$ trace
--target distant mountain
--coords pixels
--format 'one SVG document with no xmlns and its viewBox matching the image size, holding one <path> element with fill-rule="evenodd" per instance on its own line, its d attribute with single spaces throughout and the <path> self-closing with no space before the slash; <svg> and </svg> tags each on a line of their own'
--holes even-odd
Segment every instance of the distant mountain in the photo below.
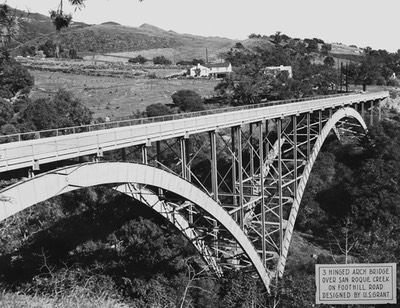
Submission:
<svg viewBox="0 0 400 308">
<path fill-rule="evenodd" d="M 38 13 L 25 14 L 20 26 L 20 34 L 16 39 L 14 53 L 20 55 L 22 47 L 39 46 L 50 40 L 57 42 L 65 49 L 76 49 L 81 56 L 97 54 L 121 54 L 125 57 L 133 57 L 139 54 L 149 59 L 159 55 L 164 55 L 175 62 L 197 58 L 207 59 L 214 62 L 222 60 L 224 54 L 240 42 L 245 48 L 252 49 L 258 47 L 271 48 L 275 45 L 269 37 L 247 39 L 241 41 L 218 37 L 206 37 L 189 34 L 180 34 L 174 31 L 167 31 L 146 23 L 138 27 L 123 26 L 113 21 L 108 21 L 98 25 L 90 25 L 80 22 L 73 22 L 70 27 L 59 32 L 56 31 L 49 17 Z M 358 50 L 352 50 L 344 45 L 335 45 L 332 51 L 342 55 L 353 54 Z M 22 11 L 17 11 L 22 15 Z"/>
<path fill-rule="evenodd" d="M 85 56 L 83 55 L 129 52 L 166 49 L 171 50 L 176 50 L 175 55 L 178 51 L 184 53 L 183 57 L 190 56 L 186 59 L 193 59 L 197 54 L 205 55 L 207 47 L 209 49 L 209 55 L 215 58 L 218 52 L 225 52 L 237 42 L 226 38 L 204 37 L 187 34 L 180 34 L 173 31 L 167 31 L 152 25 L 144 24 L 139 27 L 134 27 L 124 26 L 112 21 L 108 21 L 98 25 L 90 25 L 78 22 L 73 22 L 69 28 L 65 29 L 58 33 L 55 29 L 49 17 L 38 13 L 26 14 L 20 25 L 20 34 L 16 39 L 14 53 L 18 55 L 23 47 L 33 46 L 37 47 L 45 43 L 49 40 L 59 42 L 63 48 L 72 49 L 76 49 L 80 55 Z M 175 61 L 181 60 L 175 57 Z"/>
<path fill-rule="evenodd" d="M 15 38 L 15 42 L 13 42 L 13 46 L 16 47 L 20 46 L 36 40 L 40 38 L 45 38 L 54 35 L 56 31 L 49 17 L 38 13 L 28 13 L 20 10 L 16 10 L 17 15 L 22 17 L 20 21 L 20 31 L 19 35 Z M 90 25 L 80 22 L 73 22 L 70 26 L 71 30 L 72 29 L 82 28 Z"/>
<path fill-rule="evenodd" d="M 112 21 L 108 21 L 108 22 L 101 23 L 101 25 L 117 25 L 117 26 L 121 24 Z"/>
</svg>

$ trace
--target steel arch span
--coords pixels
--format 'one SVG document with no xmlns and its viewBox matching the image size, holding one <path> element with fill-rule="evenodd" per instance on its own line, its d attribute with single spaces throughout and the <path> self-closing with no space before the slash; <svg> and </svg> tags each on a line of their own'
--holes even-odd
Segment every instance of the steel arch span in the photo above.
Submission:
<svg viewBox="0 0 400 308">
<path fill-rule="evenodd" d="M 189 222 L 194 220 L 198 221 L 203 220 L 215 221 L 227 231 L 223 235 L 231 234 L 231 238 L 226 242 L 232 245 L 231 249 L 235 251 L 241 250 L 248 260 L 247 262 L 252 265 L 263 282 L 269 292 L 271 274 L 264 266 L 254 246 L 241 228 L 221 206 L 206 193 L 184 179 L 173 174 L 148 165 L 134 163 L 116 162 L 107 162 L 105 163 L 90 163 L 71 166 L 54 170 L 14 184 L 0 191 L 0 221 L 49 198 L 86 187 L 109 184 L 114 184 L 117 190 L 126 192 L 125 184 L 136 183 L 143 186 L 149 186 L 159 188 L 173 193 L 184 198 L 185 202 L 178 204 L 173 208 L 173 212 L 195 205 L 199 209 L 191 208 L 193 216 L 188 218 Z M 212 237 L 212 231 L 203 233 L 203 238 Z M 229 244 L 225 244 L 224 249 L 226 250 Z M 162 207 L 152 207 L 156 210 Z M 218 251 L 218 246 L 212 248 Z M 165 213 L 160 213 L 165 217 Z M 213 245 L 222 245 L 218 243 Z"/>
<path fill-rule="evenodd" d="M 362 117 L 355 109 L 348 107 L 337 110 L 330 118 L 329 118 L 319 133 L 306 162 L 296 189 L 286 226 L 282 243 L 280 257 L 277 266 L 277 274 L 282 277 L 284 270 L 295 223 L 302 199 L 309 177 L 318 155 L 324 142 L 333 129 L 339 139 L 342 134 L 339 130 L 343 130 L 343 135 L 349 132 L 355 134 L 346 127 L 337 127 L 338 124 L 344 119 L 350 118 L 356 121 L 365 132 L 367 132 L 367 127 Z"/>
</svg>

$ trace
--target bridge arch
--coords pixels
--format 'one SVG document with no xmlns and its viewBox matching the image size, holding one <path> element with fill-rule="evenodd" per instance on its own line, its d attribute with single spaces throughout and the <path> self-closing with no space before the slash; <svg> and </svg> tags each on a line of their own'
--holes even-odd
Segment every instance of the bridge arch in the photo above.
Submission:
<svg viewBox="0 0 400 308">
<path fill-rule="evenodd" d="M 271 275 L 264 266 L 254 246 L 239 226 L 221 206 L 206 193 L 185 180 L 169 172 L 147 165 L 123 162 L 105 162 L 103 163 L 88 163 L 60 168 L 14 184 L 0 191 L 0 221 L 38 203 L 58 195 L 86 187 L 108 184 L 114 184 L 118 186 L 128 183 L 136 183 L 158 187 L 172 192 L 195 204 L 217 220 L 235 239 L 249 258 L 255 269 L 268 291 L 270 283 Z"/>
<path fill-rule="evenodd" d="M 313 146 L 310 156 L 309 156 L 297 188 L 289 216 L 287 226 L 285 230 L 282 247 L 282 253 L 278 261 L 277 270 L 279 276 L 282 277 L 284 271 L 290 243 L 294 228 L 295 223 L 305 189 L 313 167 L 323 144 L 331 131 L 331 130 L 335 129 L 337 123 L 343 119 L 348 118 L 352 118 L 358 122 L 366 133 L 367 131 L 367 126 L 361 115 L 354 109 L 349 107 L 338 109 L 325 124 Z"/>
</svg>

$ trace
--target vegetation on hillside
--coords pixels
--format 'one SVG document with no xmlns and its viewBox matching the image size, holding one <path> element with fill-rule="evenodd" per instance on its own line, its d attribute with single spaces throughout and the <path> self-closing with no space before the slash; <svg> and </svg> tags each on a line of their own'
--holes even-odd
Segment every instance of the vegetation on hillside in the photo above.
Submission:
<svg viewBox="0 0 400 308">
<path fill-rule="evenodd" d="M 266 49 L 261 47 L 249 49 L 238 43 L 225 55 L 225 60 L 235 67 L 233 74 L 228 75 L 215 89 L 223 102 L 231 105 L 254 104 L 269 100 L 296 98 L 337 93 L 345 89 L 346 81 L 350 84 L 361 85 L 366 89 L 367 85 L 379 85 L 398 86 L 399 82 L 395 75 L 400 75 L 400 51 L 396 53 L 389 53 L 384 50 L 373 50 L 367 47 L 356 60 L 340 67 L 335 67 L 335 61 L 344 60 L 336 58 L 335 54 L 330 53 L 331 47 L 319 39 L 292 39 L 285 35 L 278 33 L 271 38 L 275 43 L 275 47 Z M 287 71 L 269 71 L 266 67 L 278 67 L 282 65 L 291 67 L 293 74 L 291 79 Z M 323 64 L 318 64 L 321 58 Z"/>
</svg>

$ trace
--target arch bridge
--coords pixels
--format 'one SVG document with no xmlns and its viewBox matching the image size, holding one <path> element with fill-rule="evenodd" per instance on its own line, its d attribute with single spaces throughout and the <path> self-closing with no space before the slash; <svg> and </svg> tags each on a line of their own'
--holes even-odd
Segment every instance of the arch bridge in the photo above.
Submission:
<svg viewBox="0 0 400 308">
<path fill-rule="evenodd" d="M 198 250 L 211 270 L 217 275 L 222 275 L 225 268 L 247 268 L 256 272 L 268 290 L 272 279 L 283 275 L 297 215 L 308 178 L 324 140 L 332 133 L 339 138 L 360 138 L 366 132 L 367 124 L 381 119 L 381 105 L 390 95 L 386 92 L 366 94 L 355 94 L 309 99 L 284 101 L 163 117 L 105 123 L 101 124 L 4 136 L 0 140 L 0 173 L 2 179 L 20 177 L 19 181 L 0 190 L 0 222 L 22 210 L 52 197 L 81 188 L 105 184 L 142 202 L 167 219 L 187 237 Z"/>
</svg>

